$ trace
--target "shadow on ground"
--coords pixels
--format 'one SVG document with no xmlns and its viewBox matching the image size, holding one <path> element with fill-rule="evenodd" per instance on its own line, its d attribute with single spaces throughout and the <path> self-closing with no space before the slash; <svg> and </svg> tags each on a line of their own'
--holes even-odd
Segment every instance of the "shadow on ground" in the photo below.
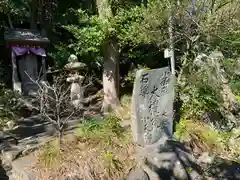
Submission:
<svg viewBox="0 0 240 180">
<path fill-rule="evenodd" d="M 200 180 L 208 178 L 211 178 L 211 180 L 236 180 L 240 179 L 240 164 L 236 162 L 231 161 L 219 158 L 218 157 L 213 160 L 211 164 L 200 164 L 197 160 L 198 158 L 193 156 L 190 151 L 185 144 L 172 140 L 167 142 L 164 146 L 159 148 L 159 152 L 154 152 L 151 150 L 147 150 L 148 154 L 145 162 L 146 166 L 154 172 L 154 174 L 158 176 L 157 178 L 161 180 Z M 149 179 L 151 180 L 151 175 L 149 175 Z M 136 180 L 132 178 L 131 180 Z M 143 180 L 143 179 L 137 178 Z"/>
<path fill-rule="evenodd" d="M 0 179 L 3 180 L 9 180 L 9 177 L 8 177 L 5 169 L 3 168 L 1 162 L 0 165 Z"/>
</svg>

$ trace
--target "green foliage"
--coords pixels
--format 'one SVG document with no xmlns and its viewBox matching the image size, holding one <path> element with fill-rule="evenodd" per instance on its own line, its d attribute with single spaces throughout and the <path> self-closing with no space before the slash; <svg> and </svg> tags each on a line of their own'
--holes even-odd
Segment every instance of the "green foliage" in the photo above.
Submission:
<svg viewBox="0 0 240 180">
<path fill-rule="evenodd" d="M 131 136 L 129 131 L 121 127 L 119 123 L 120 119 L 115 115 L 114 114 L 110 114 L 103 120 L 91 118 L 89 119 L 85 119 L 85 120 L 78 128 L 75 134 L 81 138 L 98 145 L 103 149 L 105 153 L 111 154 L 111 150 L 118 147 L 121 147 L 130 143 L 131 141 Z"/>
<path fill-rule="evenodd" d="M 92 144 L 96 144 L 98 148 L 101 148 L 97 151 L 102 152 L 101 160 L 104 167 L 104 170 L 112 177 L 117 174 L 115 174 L 115 173 L 122 170 L 125 164 L 125 160 L 124 163 L 117 155 L 123 147 L 126 151 L 131 142 L 131 137 L 129 132 L 125 130 L 119 125 L 119 120 L 116 115 L 110 114 L 103 120 L 91 118 L 85 120 L 79 127 L 76 134 L 82 139 L 85 139 Z"/>
<path fill-rule="evenodd" d="M 240 95 L 240 79 L 239 75 L 240 61 L 239 59 L 230 58 L 228 59 L 224 59 L 223 64 L 223 66 L 226 72 L 226 74 L 229 80 L 229 85 L 231 89 L 235 95 Z"/>
<path fill-rule="evenodd" d="M 202 72 L 196 72 L 192 71 L 191 73 L 186 76 L 186 80 L 187 80 L 183 86 L 181 86 L 179 90 L 182 98 L 183 100 L 184 98 L 181 111 L 184 118 L 193 118 L 193 117 L 197 118 L 207 111 L 218 111 L 220 106 L 221 106 L 222 100 L 220 93 L 219 88 L 216 84 L 208 79 L 208 75 L 207 75 Z"/>
<path fill-rule="evenodd" d="M 87 138 L 95 136 L 100 138 L 106 136 L 117 135 L 121 133 L 122 129 L 120 125 L 119 124 L 119 120 L 116 116 L 111 114 L 112 115 L 107 116 L 104 120 L 91 118 L 87 119 L 84 120 L 83 124 L 81 124 L 77 130 L 77 134 L 78 136 Z"/>
<path fill-rule="evenodd" d="M 222 139 L 222 137 L 220 133 L 217 130 L 213 129 L 207 125 L 205 124 L 200 123 L 197 121 L 196 121 L 181 119 L 179 123 L 176 126 L 176 130 L 174 133 L 174 138 L 175 136 L 178 140 L 187 142 L 194 141 L 198 141 L 199 143 L 200 148 L 208 148 L 204 150 L 209 150 L 212 152 L 216 152 L 221 153 L 222 148 L 223 148 L 221 143 Z M 202 146 L 200 145 L 202 142 Z"/>
<path fill-rule="evenodd" d="M 234 79 L 236 80 L 231 80 L 229 83 L 230 86 L 232 90 L 235 95 L 240 96 L 240 80 L 238 79 Z"/>
<path fill-rule="evenodd" d="M 135 47 L 141 44 L 152 43 L 159 45 L 166 44 L 167 35 L 166 20 L 166 9 L 163 3 L 158 2 L 160 1 L 150 1 L 147 9 L 145 6 L 131 5 L 120 6 L 117 11 L 115 15 L 111 18 L 107 20 L 103 20 L 98 16 L 79 9 L 76 13 L 78 17 L 78 24 L 75 24 L 64 26 L 64 28 L 74 35 L 74 39 L 70 43 L 68 47 L 74 50 L 75 53 L 80 56 L 90 56 L 92 62 L 99 66 L 102 64 L 102 55 L 103 50 L 102 47 L 104 44 L 106 39 L 113 37 L 116 37 L 120 50 L 124 49 L 126 47 Z M 127 52 L 129 57 L 131 56 L 131 51 Z"/>
<path fill-rule="evenodd" d="M 235 96 L 236 100 L 240 103 L 240 96 Z"/>
<path fill-rule="evenodd" d="M 220 85 L 219 76 L 220 72 L 212 63 L 211 68 L 201 67 L 203 70 L 197 72 L 193 66 L 193 61 L 198 55 L 203 53 L 208 54 L 216 50 L 221 51 L 225 58 L 220 62 L 220 66 L 225 70 L 224 76 L 229 80 L 229 84 L 234 94 L 239 95 L 239 75 L 237 75 L 239 70 L 239 62 L 238 60 L 240 47 L 238 42 L 240 37 L 239 28 L 240 19 L 239 18 L 239 0 L 226 2 L 222 1 L 214 1 L 214 5 L 206 6 L 206 11 L 197 11 L 194 15 L 194 20 L 185 17 L 179 20 L 182 24 L 176 30 L 183 39 L 181 40 L 179 45 L 183 51 L 183 55 L 180 59 L 180 63 L 182 67 L 184 79 L 179 88 L 180 96 L 183 101 L 182 112 L 183 118 L 189 119 L 193 118 L 197 118 L 207 111 L 218 112 L 224 116 L 225 115 L 219 111 L 223 106 L 223 101 L 222 96 L 220 93 L 222 89 Z M 196 9 L 201 9 L 201 3 L 197 3 Z M 176 11 L 181 15 L 180 11 Z M 185 45 L 181 45 L 185 41 Z M 184 38 L 185 35 L 189 38 Z"/>
<path fill-rule="evenodd" d="M 141 69 L 150 69 L 145 66 L 143 66 L 139 65 L 138 68 L 136 68 L 128 72 L 127 76 L 125 77 L 125 81 L 127 81 L 133 84 L 134 81 L 136 76 L 137 71 Z"/>
<path fill-rule="evenodd" d="M 3 86 L 1 86 L 0 89 L 0 119 L 7 119 L 16 118 L 19 112 L 19 108 L 21 107 L 20 96 L 18 93 L 6 88 Z"/>
<path fill-rule="evenodd" d="M 186 138 L 187 134 L 186 127 L 187 125 L 185 120 L 181 119 L 179 122 L 179 123 L 176 124 L 176 129 L 174 133 L 174 137 L 180 140 L 183 138 Z"/>
<path fill-rule="evenodd" d="M 197 148 L 201 149 L 204 152 L 208 151 L 217 155 L 227 155 L 227 157 L 236 161 L 235 154 L 239 154 L 239 139 L 233 138 L 234 133 L 234 129 L 231 131 L 227 131 L 217 130 L 211 127 L 207 124 L 197 121 L 181 119 L 179 123 L 176 124 L 176 129 L 174 133 L 174 137 L 177 139 L 186 143 L 190 143 L 191 145 L 192 146 L 198 146 Z"/>
<path fill-rule="evenodd" d="M 62 68 L 68 63 L 68 59 L 71 54 L 71 50 L 66 44 L 60 43 L 62 44 L 55 45 L 48 54 L 50 56 L 55 60 L 55 68 Z"/>
<path fill-rule="evenodd" d="M 25 3 L 24 1 L 16 0 L 1 0 L 0 5 L 0 12 L 11 15 L 16 15 L 14 16 L 19 15 L 17 16 L 23 15 L 24 12 L 26 12 L 26 7 L 24 3 Z"/>
<path fill-rule="evenodd" d="M 68 46 L 68 48 L 72 48 L 76 55 L 81 56 L 85 56 L 87 55 L 93 58 L 94 58 L 94 62 L 92 58 L 91 60 L 94 65 L 100 66 L 102 64 L 101 53 L 101 49 L 102 43 L 103 43 L 106 36 L 105 29 L 107 27 L 106 22 L 102 22 L 99 18 L 98 16 L 89 16 L 86 12 L 82 10 L 78 10 L 77 12 L 79 25 L 70 25 L 64 26 L 65 29 L 72 33 L 75 39 L 71 41 L 71 42 Z"/>
</svg>

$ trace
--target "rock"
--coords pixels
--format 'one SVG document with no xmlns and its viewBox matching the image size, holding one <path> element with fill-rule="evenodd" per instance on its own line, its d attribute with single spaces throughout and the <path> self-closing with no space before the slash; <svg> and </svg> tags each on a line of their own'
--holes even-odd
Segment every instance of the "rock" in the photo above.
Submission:
<svg viewBox="0 0 240 180">
<path fill-rule="evenodd" d="M 9 129 L 13 129 L 13 128 L 15 124 L 15 122 L 11 120 L 12 121 L 9 121 L 6 123 Z"/>
<path fill-rule="evenodd" d="M 215 157 L 213 156 L 211 157 L 208 152 L 206 152 L 202 153 L 202 154 L 198 159 L 198 161 L 197 159 L 198 163 L 211 164 L 213 163 Z"/>
<path fill-rule="evenodd" d="M 33 167 L 37 162 L 37 158 L 33 156 L 26 156 L 21 158 L 20 158 L 12 162 L 12 170 L 13 174 L 17 177 L 22 177 L 23 179 L 24 180 L 37 180 L 37 175 L 38 175 L 36 171 L 32 169 L 32 165 Z"/>
<path fill-rule="evenodd" d="M 66 176 L 68 177 L 63 177 L 62 180 L 84 180 L 84 179 L 73 173 L 70 174 Z"/>
<path fill-rule="evenodd" d="M 150 180 L 149 176 L 147 174 L 143 169 L 139 168 L 135 168 L 131 169 L 129 174 L 127 178 L 127 180 Z"/>
<path fill-rule="evenodd" d="M 176 141 L 170 140 L 166 140 L 165 144 L 161 144 L 159 149 L 156 151 L 152 148 L 145 147 L 145 148 L 138 149 L 137 163 L 138 162 L 142 162 L 148 166 L 151 171 L 146 171 L 145 168 L 143 169 L 149 174 L 153 172 L 158 174 L 159 179 L 170 179 L 174 177 L 177 179 L 182 180 L 189 179 L 189 177 L 193 179 L 193 177 L 198 179 L 202 179 L 201 175 L 203 172 L 199 165 L 197 165 L 197 161 L 194 157 L 187 149 L 182 143 Z M 152 180 L 152 178 L 150 174 L 149 176 L 151 180 Z M 144 166 L 141 165 L 141 167 L 144 167 Z"/>
<path fill-rule="evenodd" d="M 176 161 L 175 166 L 174 164 L 173 171 L 174 177 L 176 177 L 178 179 L 188 179 L 188 176 L 186 170 L 185 170 L 183 165 L 182 165 L 180 161 Z"/>
<path fill-rule="evenodd" d="M 208 111 L 206 112 L 202 115 L 200 117 L 201 122 L 206 122 L 204 123 L 208 124 L 212 123 L 217 129 L 220 129 L 222 124 L 222 119 L 223 119 L 222 115 L 218 112 L 212 111 Z"/>
<path fill-rule="evenodd" d="M 195 59 L 194 58 L 193 65 L 198 68 L 203 66 L 204 64 L 204 60 L 205 62 L 208 57 L 207 55 L 202 53 L 203 54 L 199 54 Z"/>
<path fill-rule="evenodd" d="M 123 120 L 119 122 L 120 126 L 123 127 L 130 127 L 131 125 L 131 120 Z"/>
<path fill-rule="evenodd" d="M 64 136 L 64 140 L 68 143 L 77 143 L 78 141 L 78 137 L 76 135 L 72 134 L 68 134 Z"/>
<path fill-rule="evenodd" d="M 50 124 L 45 127 L 44 128 L 47 135 L 52 136 L 56 134 L 57 132 L 56 127 L 55 129 L 54 125 Z"/>
<path fill-rule="evenodd" d="M 23 150 L 17 149 L 9 151 L 7 151 L 2 153 L 2 157 L 4 162 L 6 163 L 10 163 L 21 155 L 22 151 Z"/>
<path fill-rule="evenodd" d="M 231 138 L 238 139 L 240 139 L 240 128 L 234 128 L 232 131 L 232 133 Z"/>
</svg>

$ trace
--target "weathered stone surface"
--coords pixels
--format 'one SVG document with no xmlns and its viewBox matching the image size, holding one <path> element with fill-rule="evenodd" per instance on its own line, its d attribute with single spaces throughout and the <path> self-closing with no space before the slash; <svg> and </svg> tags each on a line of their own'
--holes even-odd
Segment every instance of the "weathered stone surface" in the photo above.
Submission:
<svg viewBox="0 0 240 180">
<path fill-rule="evenodd" d="M 152 148 L 144 147 L 146 148 L 139 148 L 138 153 L 136 156 L 137 161 L 140 162 L 141 166 L 144 170 L 149 175 L 150 179 L 158 180 L 173 179 L 185 180 L 186 179 L 203 179 L 203 172 L 201 168 L 197 165 L 197 161 L 192 154 L 188 152 L 188 151 L 183 144 L 176 141 L 169 140 L 165 142 L 165 145 L 160 148 L 159 152 L 155 152 Z"/>
<path fill-rule="evenodd" d="M 79 177 L 79 175 L 72 173 L 68 174 L 66 177 L 62 177 L 61 180 L 83 180 L 83 178 Z"/>
<path fill-rule="evenodd" d="M 73 54 L 69 56 L 68 60 L 68 64 L 66 64 L 64 68 L 67 69 L 71 69 L 69 70 L 73 69 L 72 70 L 76 69 L 74 70 L 80 69 L 86 67 L 86 64 L 79 62 L 78 63 L 78 59 L 76 55 Z"/>
<path fill-rule="evenodd" d="M 24 94 L 28 95 L 30 93 L 34 93 L 32 92 L 37 91 L 38 87 L 36 83 L 33 81 L 36 81 L 37 80 L 39 76 L 38 67 L 38 60 L 36 55 L 32 54 L 28 54 L 23 56 L 22 56 L 20 60 L 19 61 L 19 72 L 21 79 L 21 83 L 22 87 L 21 87 Z"/>
<path fill-rule="evenodd" d="M 197 162 L 198 160 L 198 164 L 204 163 L 205 164 L 212 164 L 214 160 L 215 156 L 210 156 L 208 152 L 205 152 L 201 154 L 200 157 L 199 156 Z"/>
<path fill-rule="evenodd" d="M 19 156 L 21 155 L 22 151 L 21 149 L 14 149 L 14 150 L 3 152 L 2 153 L 2 158 L 5 164 L 6 162 L 7 164 L 12 162 L 14 160 Z"/>
<path fill-rule="evenodd" d="M 70 95 L 72 104 L 73 104 L 76 109 L 80 109 L 83 108 L 84 97 L 84 93 L 83 89 L 85 88 L 82 87 L 82 83 L 84 79 L 84 77 L 80 75 L 76 74 L 72 75 L 71 77 L 67 78 L 67 82 L 71 82 L 71 91 Z"/>
<path fill-rule="evenodd" d="M 77 143 L 78 142 L 78 138 L 75 134 L 71 133 L 72 134 L 68 134 L 64 136 L 64 140 L 68 143 Z"/>
<path fill-rule="evenodd" d="M 123 120 L 119 122 L 120 126 L 123 127 L 130 127 L 131 125 L 131 121 L 129 120 Z"/>
<path fill-rule="evenodd" d="M 144 170 L 140 168 L 135 168 L 131 170 L 127 178 L 127 180 L 150 180 L 146 172 L 144 172 Z"/>
<path fill-rule="evenodd" d="M 23 177 L 24 180 L 36 180 L 37 174 L 37 172 L 32 169 L 31 166 L 32 166 L 37 162 L 37 158 L 33 156 L 25 156 L 25 157 L 18 159 L 12 162 L 12 171 L 15 176 L 19 177 Z"/>
<path fill-rule="evenodd" d="M 6 123 L 8 127 L 8 129 L 13 129 L 14 125 L 15 127 L 15 122 L 11 120 Z"/>
<path fill-rule="evenodd" d="M 163 68 L 151 70 L 141 70 L 137 72 L 134 87 L 132 101 L 132 125 L 133 139 L 138 145 L 145 146 L 153 144 L 160 140 L 161 138 L 165 139 L 172 136 L 173 120 L 173 113 L 174 91 L 174 78 L 171 73 L 168 67 Z"/>
</svg>

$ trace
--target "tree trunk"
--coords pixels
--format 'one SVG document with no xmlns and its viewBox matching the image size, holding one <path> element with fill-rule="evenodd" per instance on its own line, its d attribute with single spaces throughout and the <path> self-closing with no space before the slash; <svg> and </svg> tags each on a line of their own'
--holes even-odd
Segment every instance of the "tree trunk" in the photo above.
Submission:
<svg viewBox="0 0 240 180">
<path fill-rule="evenodd" d="M 61 150 L 62 138 L 62 132 L 63 131 L 59 130 L 58 135 L 58 146 L 59 150 Z"/>
<path fill-rule="evenodd" d="M 9 24 L 10 28 L 13 28 L 12 20 L 11 19 L 10 14 L 7 14 Z"/>
<path fill-rule="evenodd" d="M 106 40 L 104 44 L 104 56 L 103 77 L 103 84 L 104 96 L 103 107 L 104 113 L 106 113 L 112 110 L 116 110 L 120 105 L 118 94 L 119 92 L 119 49 L 116 42 L 115 37 L 111 37 L 107 39 Z M 106 20 L 110 19 L 113 15 L 111 8 L 111 6 L 109 0 L 97 0 L 97 5 L 99 16 L 101 19 Z"/>
<path fill-rule="evenodd" d="M 119 87 L 119 61 L 119 53 L 116 44 L 113 40 L 108 40 L 105 45 L 105 50 L 104 54 L 105 54 L 104 58 L 103 77 L 103 86 L 104 94 L 103 109 L 105 113 L 106 113 L 112 110 L 116 110 L 120 106 L 119 97 L 118 99 Z"/>
<path fill-rule="evenodd" d="M 38 4 L 38 0 L 32 0 L 30 6 L 30 29 L 36 30 L 37 28 L 37 16 Z"/>
</svg>

